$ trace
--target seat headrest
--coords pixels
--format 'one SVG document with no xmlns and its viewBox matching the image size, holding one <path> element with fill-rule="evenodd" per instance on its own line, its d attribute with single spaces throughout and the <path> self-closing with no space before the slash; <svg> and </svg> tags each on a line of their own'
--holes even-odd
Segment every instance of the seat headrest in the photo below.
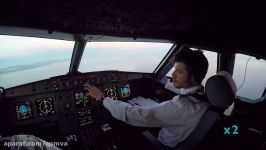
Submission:
<svg viewBox="0 0 266 150">
<path fill-rule="evenodd" d="M 217 107 L 221 109 L 225 109 L 232 104 L 235 98 L 235 94 L 237 90 L 236 84 L 235 83 L 231 76 L 228 72 L 222 71 L 213 76 L 209 78 L 206 82 L 205 88 L 206 94 L 210 103 L 215 107 Z"/>
</svg>

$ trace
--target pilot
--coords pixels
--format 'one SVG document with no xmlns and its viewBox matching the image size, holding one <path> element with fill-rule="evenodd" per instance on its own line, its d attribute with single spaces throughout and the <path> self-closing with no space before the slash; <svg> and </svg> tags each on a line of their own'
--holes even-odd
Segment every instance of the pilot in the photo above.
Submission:
<svg viewBox="0 0 266 150">
<path fill-rule="evenodd" d="M 208 103 L 191 96 L 192 95 L 204 87 L 201 84 L 207 72 L 208 68 L 208 61 L 201 51 L 194 51 L 188 48 L 175 54 L 174 59 L 174 71 L 172 74 L 173 84 L 175 87 L 180 89 L 180 94 L 176 95 L 171 99 L 154 106 L 148 107 L 136 106 L 132 106 L 131 104 L 118 100 L 114 100 L 109 97 L 104 97 L 104 93 L 95 86 L 87 81 L 84 85 L 84 89 L 88 92 L 86 93 L 97 101 L 102 101 L 105 108 L 111 113 L 113 117 L 126 123 L 134 126 L 145 127 L 161 127 L 158 135 L 158 139 L 161 143 L 167 147 L 171 148 L 176 146 L 180 142 L 187 138 L 192 132 L 196 126 L 199 122 L 204 113 L 207 109 Z"/>
</svg>

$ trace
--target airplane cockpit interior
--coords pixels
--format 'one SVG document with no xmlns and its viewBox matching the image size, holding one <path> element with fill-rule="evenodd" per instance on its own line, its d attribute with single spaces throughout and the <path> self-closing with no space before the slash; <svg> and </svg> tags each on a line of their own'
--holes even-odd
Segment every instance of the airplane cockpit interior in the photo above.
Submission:
<svg viewBox="0 0 266 150">
<path fill-rule="evenodd" d="M 199 51 L 205 55 L 209 63 L 209 67 L 206 75 L 202 82 L 204 88 L 200 96 L 210 104 L 196 128 L 189 136 L 172 149 L 177 150 L 223 149 L 234 150 L 246 149 L 255 150 L 266 150 L 266 122 L 262 115 L 266 113 L 266 57 L 263 20 L 266 14 L 259 4 L 249 3 L 201 1 L 197 2 L 173 1 L 136 1 L 132 0 L 124 1 L 101 1 L 97 0 L 87 1 L 51 1 L 15 0 L 15 1 L 0 1 L 0 135 L 0 149 L 20 149 L 24 146 L 36 150 L 37 143 L 18 140 L 20 135 L 36 137 L 40 141 L 46 141 L 56 148 L 70 150 L 158 150 L 169 149 L 169 147 L 164 147 L 156 140 L 160 127 L 133 126 L 114 118 L 102 103 L 89 95 L 83 85 L 88 82 L 96 86 L 105 96 L 115 100 L 119 100 L 136 107 L 152 107 L 172 99 L 179 94 L 181 89 L 175 88 L 173 84 L 172 74 L 175 68 L 174 55 L 189 49 Z"/>
</svg>

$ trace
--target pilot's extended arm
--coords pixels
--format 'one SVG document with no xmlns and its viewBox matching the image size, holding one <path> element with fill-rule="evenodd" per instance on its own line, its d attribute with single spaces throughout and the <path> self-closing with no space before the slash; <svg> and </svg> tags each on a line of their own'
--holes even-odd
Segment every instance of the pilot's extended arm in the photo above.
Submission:
<svg viewBox="0 0 266 150">
<path fill-rule="evenodd" d="M 103 104 L 107 110 L 108 109 L 111 112 L 112 116 L 117 119 L 125 122 L 131 125 L 137 126 L 150 127 L 174 126 L 179 125 L 183 125 L 182 123 L 187 121 L 188 117 L 193 121 L 195 116 L 187 116 L 190 114 L 189 111 L 195 111 L 194 108 L 179 101 L 178 100 L 178 96 L 177 96 L 172 99 L 174 100 L 166 101 L 164 102 L 154 106 L 148 107 L 137 106 L 133 106 L 125 102 L 117 100 L 114 100 L 108 97 L 104 99 Z"/>
<path fill-rule="evenodd" d="M 111 112 L 112 116 L 119 120 L 123 121 L 129 124 L 137 126 L 150 127 L 176 126 L 180 126 L 188 124 L 188 123 L 193 124 L 197 123 L 200 117 L 207 108 L 204 104 L 197 104 L 190 101 L 180 99 L 179 96 L 175 96 L 172 100 L 166 101 L 154 106 L 149 107 L 133 106 L 129 104 L 122 101 L 116 100 L 110 99 L 112 98 L 106 97 L 103 101 L 103 106 Z M 85 90 L 87 90 L 87 94 L 96 99 L 96 100 L 100 100 L 103 94 L 98 88 L 93 85 L 89 83 L 85 83 L 84 86 Z"/>
</svg>

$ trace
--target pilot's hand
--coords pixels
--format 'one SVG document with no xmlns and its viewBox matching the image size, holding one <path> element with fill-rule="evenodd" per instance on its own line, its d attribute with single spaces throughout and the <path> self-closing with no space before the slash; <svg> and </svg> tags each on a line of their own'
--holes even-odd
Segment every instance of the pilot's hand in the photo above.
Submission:
<svg viewBox="0 0 266 150">
<path fill-rule="evenodd" d="M 103 95 L 104 95 L 97 87 L 92 84 L 88 82 L 85 82 L 83 86 L 84 86 L 84 89 L 88 92 L 86 94 L 97 100 L 100 100 Z"/>
</svg>

